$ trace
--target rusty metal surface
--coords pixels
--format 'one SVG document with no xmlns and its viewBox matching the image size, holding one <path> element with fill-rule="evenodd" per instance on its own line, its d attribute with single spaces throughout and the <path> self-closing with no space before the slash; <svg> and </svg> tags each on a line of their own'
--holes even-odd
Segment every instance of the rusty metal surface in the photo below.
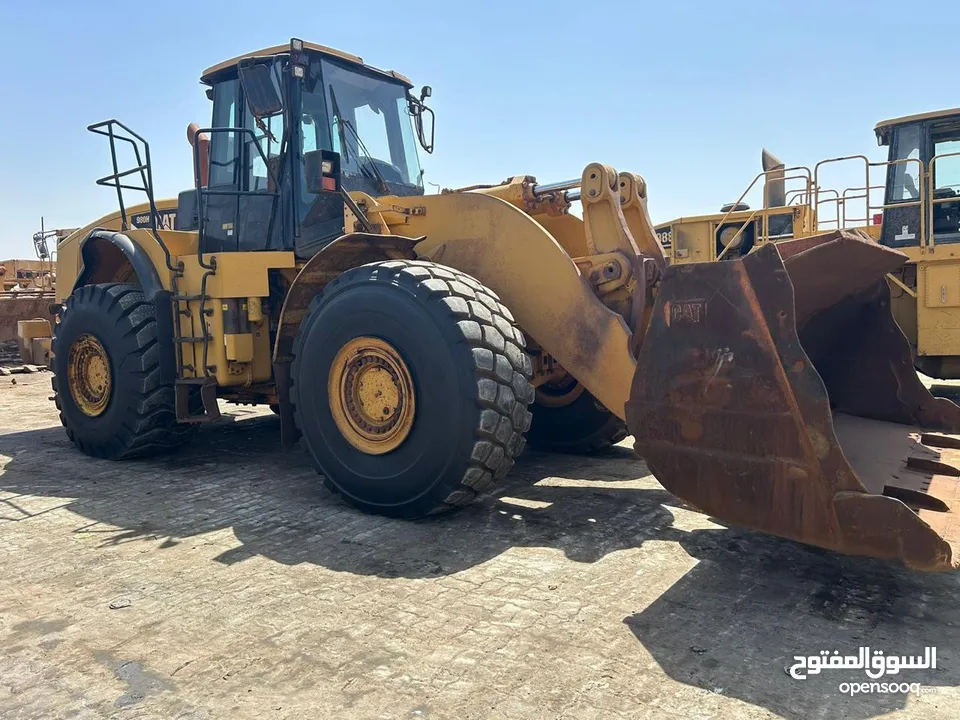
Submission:
<svg viewBox="0 0 960 720">
<path fill-rule="evenodd" d="M 840 230 L 824 234 L 780 243 L 778 249 L 788 273 L 794 278 L 802 278 L 802 282 L 794 282 L 794 297 L 798 328 L 814 315 L 833 306 L 844 298 L 876 285 L 885 274 L 900 267 L 907 257 L 899 252 L 879 245 L 864 234 L 846 230 Z"/>
<path fill-rule="evenodd" d="M 905 467 L 908 456 L 944 463 L 943 453 L 919 445 L 920 428 L 952 431 L 960 428 L 960 409 L 950 401 L 933 399 L 913 370 L 906 340 L 893 321 L 883 275 L 898 254 L 854 237 L 826 236 L 780 255 L 784 244 L 766 246 L 740 261 L 672 266 L 664 276 L 626 410 L 628 426 L 636 438 L 636 451 L 645 458 L 657 479 L 679 498 L 718 519 L 844 553 L 900 560 L 918 570 L 954 569 L 960 556 L 950 547 L 957 534 L 954 513 L 960 506 L 955 477 Z M 850 280 L 835 263 L 857 263 Z M 856 422 L 834 422 L 834 411 L 842 411 Z M 938 507 L 945 502 L 949 512 L 920 509 Z M 917 513 L 901 499 L 910 499 Z"/>
</svg>

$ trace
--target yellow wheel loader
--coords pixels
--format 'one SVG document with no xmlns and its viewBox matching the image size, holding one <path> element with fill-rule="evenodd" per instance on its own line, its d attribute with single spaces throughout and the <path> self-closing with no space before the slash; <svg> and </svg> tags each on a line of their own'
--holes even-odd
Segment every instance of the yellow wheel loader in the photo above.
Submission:
<svg viewBox="0 0 960 720">
<path fill-rule="evenodd" d="M 172 201 L 154 200 L 149 144 L 114 119 L 89 127 L 109 139 L 113 172 L 98 182 L 116 189 L 121 209 L 68 236 L 58 247 L 57 315 L 52 358 L 55 398 L 68 435 L 79 450 L 99 458 L 124 459 L 172 448 L 188 440 L 196 425 L 219 418 L 219 400 L 270 405 L 279 414 L 281 443 L 301 441 L 328 485 L 362 511 L 409 519 L 462 506 L 495 487 L 530 438 L 543 446 L 582 452 L 618 440 L 627 429 L 658 480 L 683 500 L 717 518 L 837 551 L 895 559 L 922 570 L 954 568 L 956 480 L 938 474 L 944 464 L 936 450 L 918 457 L 918 431 L 960 431 L 958 406 L 930 397 L 910 367 L 909 349 L 893 323 L 884 276 L 905 264 L 905 255 L 844 232 L 765 247 L 735 262 L 667 266 L 646 208 L 646 187 L 641 177 L 594 162 L 575 181 L 545 184 L 529 176 L 432 195 L 423 194 L 416 144 L 433 151 L 433 114 L 403 75 L 370 67 L 358 57 L 298 40 L 214 66 L 201 76 L 213 105 L 210 128 L 190 127 L 196 185 Z M 127 209 L 123 189 L 143 191 L 148 202 Z M 924 442 L 950 445 L 950 435 L 927 434 Z M 882 437 L 883 457 L 862 448 Z M 133 155 L 129 168 L 118 159 L 123 146 Z M 834 269 L 855 266 L 852 280 Z M 579 199 L 583 220 L 568 210 Z"/>
</svg>

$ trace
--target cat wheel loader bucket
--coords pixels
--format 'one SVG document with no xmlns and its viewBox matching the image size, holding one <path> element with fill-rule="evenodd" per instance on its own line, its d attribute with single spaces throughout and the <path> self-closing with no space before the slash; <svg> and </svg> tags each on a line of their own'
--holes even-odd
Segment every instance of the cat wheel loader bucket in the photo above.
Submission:
<svg viewBox="0 0 960 720">
<path fill-rule="evenodd" d="M 918 570 L 950 570 L 960 564 L 960 490 L 946 450 L 958 441 L 929 431 L 960 432 L 960 408 L 949 400 L 933 398 L 914 371 L 910 347 L 891 314 L 885 274 L 904 264 L 906 257 L 861 235 L 839 232 L 763 247 L 740 261 L 670 266 L 661 282 L 652 319 L 641 349 L 625 415 L 637 449 L 659 481 L 681 500 L 720 520 L 844 553 L 898 560 Z"/>
</svg>

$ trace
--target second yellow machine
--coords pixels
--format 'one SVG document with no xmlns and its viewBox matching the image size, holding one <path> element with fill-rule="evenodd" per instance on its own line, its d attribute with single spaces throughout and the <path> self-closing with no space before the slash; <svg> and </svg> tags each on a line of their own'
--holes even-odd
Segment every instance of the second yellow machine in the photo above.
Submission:
<svg viewBox="0 0 960 720">
<path fill-rule="evenodd" d="M 960 180 L 960 107 L 922 113 L 881 121 L 873 128 L 879 144 L 887 148 L 887 160 L 874 162 L 862 155 L 825 159 L 810 167 L 789 167 L 765 150 L 762 156 L 763 169 L 735 203 L 724 206 L 718 214 L 676 218 L 656 226 L 657 234 L 666 245 L 670 264 L 737 259 L 766 244 L 812 235 L 827 229 L 850 229 L 870 235 L 882 245 L 907 255 L 908 261 L 888 276 L 893 313 L 911 345 L 917 370 L 938 379 L 960 379 Z M 752 209 L 742 202 L 757 185 L 762 185 L 762 205 Z M 858 181 L 840 190 L 829 186 L 838 174 L 849 174 Z"/>
<path fill-rule="evenodd" d="M 210 67 L 202 76 L 214 109 L 210 128 L 191 128 L 196 186 L 170 201 L 154 200 L 149 145 L 114 119 L 89 127 L 109 139 L 114 172 L 98 182 L 116 188 L 121 210 L 72 233 L 58 245 L 57 301 L 52 358 L 55 397 L 66 432 L 79 450 L 100 458 L 125 459 L 177 447 L 199 423 L 219 418 L 218 400 L 270 404 L 280 416 L 281 437 L 288 445 L 300 438 L 328 485 L 361 510 L 409 519 L 467 504 L 506 475 L 527 441 L 547 449 L 584 452 L 620 441 L 629 430 L 653 474 L 670 492 L 714 517 L 834 550 L 897 559 L 925 571 L 954 568 L 955 480 L 944 480 L 936 450 L 901 470 L 918 428 L 960 431 L 960 408 L 929 396 L 909 364 L 909 346 L 884 343 L 882 358 L 866 342 L 894 327 L 884 275 L 904 265 L 905 255 L 856 236 L 839 233 L 765 247 L 736 262 L 667 267 L 646 209 L 643 179 L 595 162 L 575 181 L 545 184 L 523 175 L 502 183 L 424 195 L 416 145 L 433 151 L 433 114 L 403 76 L 368 66 L 355 56 L 297 40 Z M 872 442 L 898 455 L 877 460 L 855 451 Z M 144 190 L 147 203 L 127 209 L 122 189 Z M 135 158 L 126 170 L 117 157 L 125 146 Z M 949 438 L 925 434 L 927 445 L 949 445 Z M 575 200 L 583 202 L 583 220 L 568 212 Z M 854 267 L 846 278 L 822 269 Z M 859 332 L 864 343 L 837 343 Z"/>
</svg>

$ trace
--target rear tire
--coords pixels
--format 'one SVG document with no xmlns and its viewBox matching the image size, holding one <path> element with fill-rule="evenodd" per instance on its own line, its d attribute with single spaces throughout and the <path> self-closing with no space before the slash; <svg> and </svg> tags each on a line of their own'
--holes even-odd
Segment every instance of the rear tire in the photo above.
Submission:
<svg viewBox="0 0 960 720">
<path fill-rule="evenodd" d="M 625 423 L 604 407 L 585 388 L 569 378 L 568 386 L 554 392 L 548 385 L 537 388 L 536 401 L 532 409 L 533 417 L 527 440 L 530 447 L 542 451 L 575 454 L 589 454 L 605 450 L 626 438 L 629 434 Z"/>
<path fill-rule="evenodd" d="M 68 437 L 78 449 L 90 456 L 114 460 L 145 456 L 174 449 L 192 437 L 196 426 L 176 423 L 173 385 L 161 382 L 160 357 L 155 305 L 146 300 L 139 285 L 111 283 L 82 286 L 69 297 L 54 328 L 52 343 L 52 384 L 55 402 Z"/>
<path fill-rule="evenodd" d="M 327 285 L 310 305 L 294 345 L 291 395 L 296 421 L 304 444 L 326 485 L 362 512 L 410 519 L 470 504 L 478 494 L 488 492 L 506 474 L 525 445 L 523 436 L 532 421 L 528 406 L 534 398 L 531 363 L 524 349 L 524 340 L 511 315 L 494 293 L 470 276 L 447 267 L 424 261 L 387 261 L 354 268 Z M 383 404 L 382 426 L 370 413 L 379 413 Z"/>
</svg>

